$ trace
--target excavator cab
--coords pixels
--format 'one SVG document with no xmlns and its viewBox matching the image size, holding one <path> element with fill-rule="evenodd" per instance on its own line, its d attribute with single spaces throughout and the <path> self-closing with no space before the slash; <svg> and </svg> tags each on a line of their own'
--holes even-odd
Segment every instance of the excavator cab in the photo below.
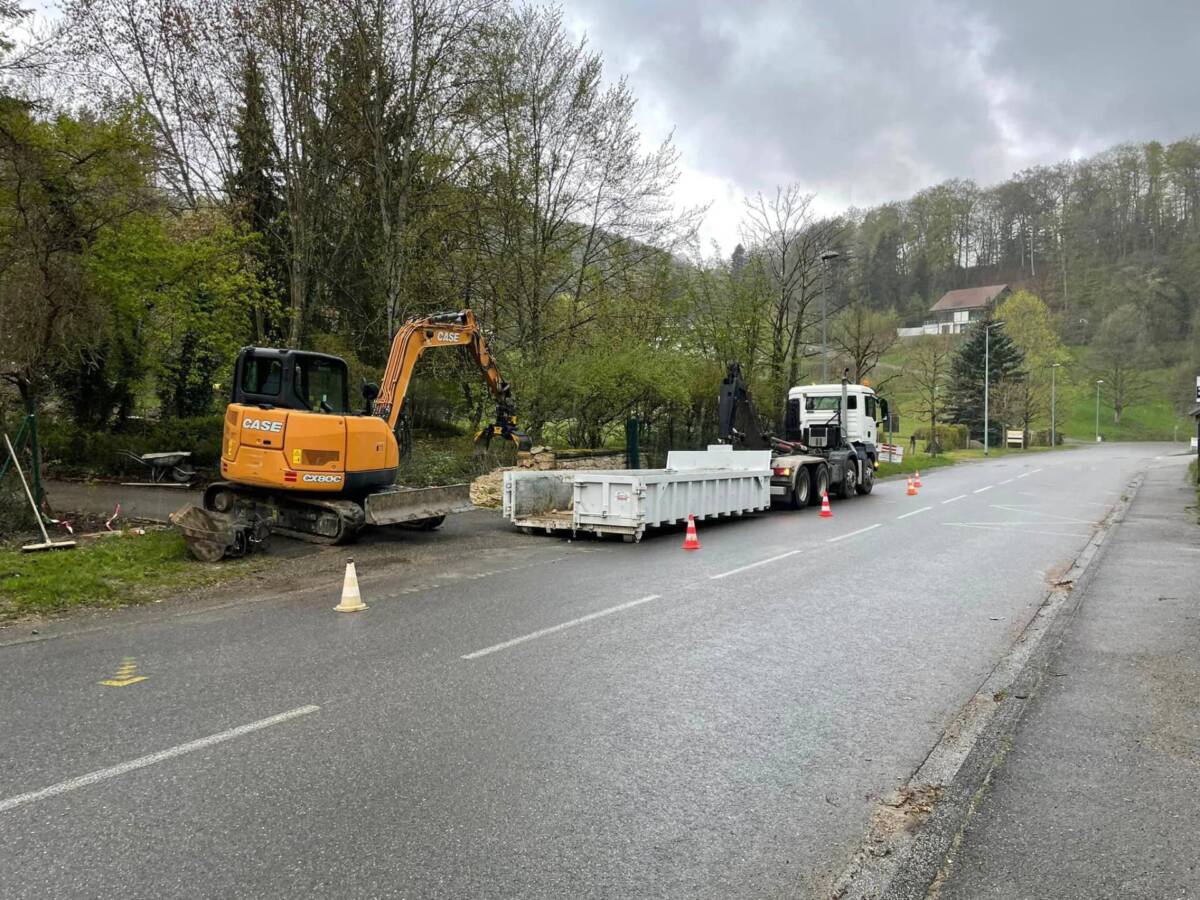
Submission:
<svg viewBox="0 0 1200 900">
<path fill-rule="evenodd" d="M 240 351 L 235 364 L 235 376 L 231 399 L 235 403 L 267 409 L 275 408 L 340 415 L 351 415 L 348 386 L 349 374 L 345 361 L 338 357 L 309 351 L 247 347 Z"/>
</svg>

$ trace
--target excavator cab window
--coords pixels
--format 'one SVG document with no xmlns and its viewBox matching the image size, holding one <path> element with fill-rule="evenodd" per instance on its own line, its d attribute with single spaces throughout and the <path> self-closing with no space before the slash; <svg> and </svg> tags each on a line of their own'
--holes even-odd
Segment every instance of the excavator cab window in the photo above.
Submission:
<svg viewBox="0 0 1200 900">
<path fill-rule="evenodd" d="M 297 356 L 294 366 L 293 392 L 297 400 L 310 410 L 328 413 L 344 414 L 350 412 L 348 404 L 347 369 L 343 361 L 323 357 Z"/>
<path fill-rule="evenodd" d="M 282 361 L 277 358 L 250 357 L 246 358 L 242 370 L 241 387 L 244 392 L 257 395 L 278 396 L 282 382 Z"/>
</svg>

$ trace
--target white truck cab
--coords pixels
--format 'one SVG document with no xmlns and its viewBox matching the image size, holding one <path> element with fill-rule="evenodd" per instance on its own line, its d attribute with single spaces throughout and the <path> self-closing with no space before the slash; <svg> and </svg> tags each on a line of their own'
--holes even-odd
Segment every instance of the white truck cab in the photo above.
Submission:
<svg viewBox="0 0 1200 900">
<path fill-rule="evenodd" d="M 787 439 L 799 438 L 803 431 L 813 425 L 824 425 L 831 422 L 837 424 L 842 395 L 842 385 L 838 383 L 797 386 L 789 390 L 786 423 Z M 877 444 L 878 422 L 882 415 L 881 404 L 872 388 L 859 384 L 848 384 L 846 388 L 847 411 L 845 437 L 849 443 Z"/>
</svg>

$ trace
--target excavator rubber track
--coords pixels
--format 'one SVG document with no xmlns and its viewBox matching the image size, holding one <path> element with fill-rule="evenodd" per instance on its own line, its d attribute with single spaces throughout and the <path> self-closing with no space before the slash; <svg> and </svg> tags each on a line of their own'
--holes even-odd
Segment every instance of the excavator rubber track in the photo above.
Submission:
<svg viewBox="0 0 1200 900">
<path fill-rule="evenodd" d="M 215 482 L 205 490 L 204 509 L 220 513 L 233 513 L 238 519 L 266 521 L 272 532 L 319 544 L 344 544 L 354 540 L 366 524 L 366 515 L 363 507 L 354 501 L 342 499 L 327 499 L 310 495 L 286 495 L 230 482 Z"/>
</svg>

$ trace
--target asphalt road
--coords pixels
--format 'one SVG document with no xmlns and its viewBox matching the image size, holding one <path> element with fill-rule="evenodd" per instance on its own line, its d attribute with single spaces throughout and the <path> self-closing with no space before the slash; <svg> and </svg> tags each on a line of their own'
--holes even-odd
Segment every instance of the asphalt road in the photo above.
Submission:
<svg viewBox="0 0 1200 900">
<path fill-rule="evenodd" d="M 873 495 L 835 504 L 832 520 L 789 511 L 700 526 L 701 552 L 684 553 L 674 532 L 633 544 L 512 535 L 491 517 L 469 516 L 437 537 L 445 554 L 389 566 L 377 549 L 360 573 L 367 612 L 333 614 L 339 570 L 323 580 L 297 579 L 294 590 L 172 615 L 168 606 L 125 614 L 108 628 L 58 629 L 50 640 L 0 646 L 0 885 L 1 897 L 755 897 L 816 895 L 852 854 L 877 799 L 912 773 L 1040 604 L 1050 582 L 1074 556 L 1135 474 L 1170 445 L 1109 445 L 1002 459 L 926 473 L 919 497 L 906 497 L 903 482 L 879 483 Z M 146 676 L 119 688 L 98 682 Z"/>
</svg>

